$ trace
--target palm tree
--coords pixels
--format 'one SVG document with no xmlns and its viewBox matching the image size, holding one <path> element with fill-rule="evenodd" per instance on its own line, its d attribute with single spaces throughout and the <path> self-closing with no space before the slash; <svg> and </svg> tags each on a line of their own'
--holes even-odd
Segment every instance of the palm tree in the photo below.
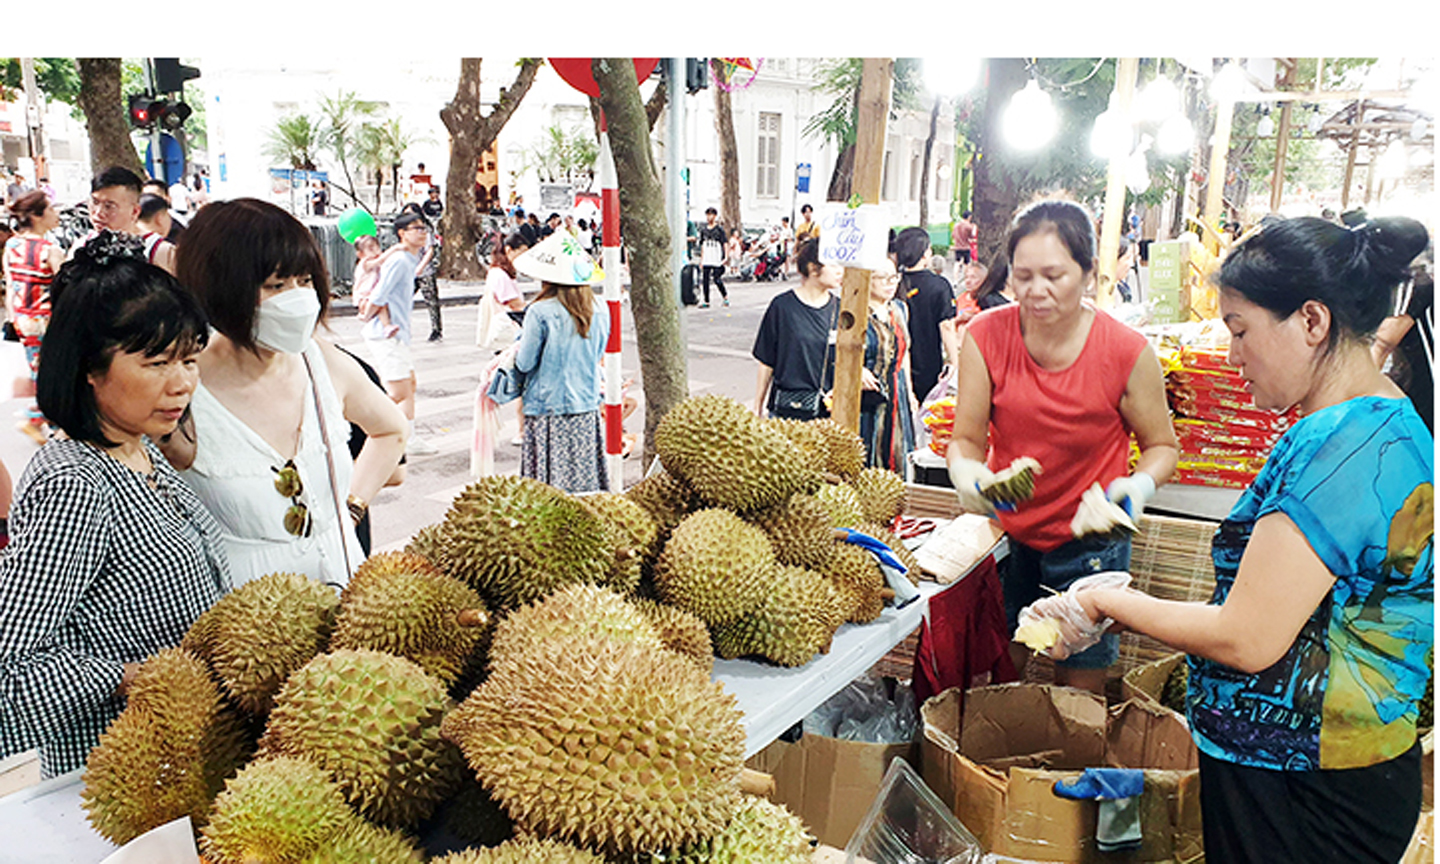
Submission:
<svg viewBox="0 0 1440 864">
<path fill-rule="evenodd" d="M 292 169 L 316 170 L 315 157 L 321 144 L 318 125 L 309 115 L 301 113 L 280 118 L 269 131 L 262 152 L 274 160 L 288 164 Z"/>
<path fill-rule="evenodd" d="M 375 115 L 380 107 L 376 102 L 359 99 L 354 92 L 341 90 L 333 96 L 321 95 L 319 109 L 322 118 L 319 135 L 321 143 L 335 156 L 345 180 L 344 185 L 332 180 L 332 184 L 342 189 L 354 201 L 359 202 L 350 166 L 357 161 L 357 152 L 362 128 L 367 118 Z"/>
</svg>

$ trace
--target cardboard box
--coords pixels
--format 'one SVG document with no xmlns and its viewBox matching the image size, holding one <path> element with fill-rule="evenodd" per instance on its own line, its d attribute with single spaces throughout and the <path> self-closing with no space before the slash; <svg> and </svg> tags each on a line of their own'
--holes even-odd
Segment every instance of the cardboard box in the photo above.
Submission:
<svg viewBox="0 0 1440 864">
<path fill-rule="evenodd" d="M 1191 862 L 1203 860 L 1198 778 L 1188 732 L 1172 713 L 1132 701 L 1107 712 L 1103 700 L 1085 691 L 1046 685 L 1010 684 L 972 689 L 965 694 L 963 719 L 960 713 L 960 690 L 952 689 L 929 699 L 922 708 L 921 770 L 923 778 L 989 852 L 1015 858 L 1055 862 Z M 1052 794 L 1056 780 L 1073 780 L 1084 767 L 1145 768 L 1145 789 L 1140 802 L 1143 841 L 1140 850 L 1116 856 L 1098 852 L 1094 838 L 1098 802 L 1067 800 Z"/>
<path fill-rule="evenodd" d="M 783 804 L 800 818 L 821 843 L 843 849 L 873 803 L 890 762 L 897 756 L 906 759 L 913 767 L 916 763 L 916 744 L 880 744 L 842 740 L 818 735 L 804 735 L 798 743 L 775 741 L 747 761 L 748 767 L 773 775 L 777 787 L 773 801 Z"/>
</svg>

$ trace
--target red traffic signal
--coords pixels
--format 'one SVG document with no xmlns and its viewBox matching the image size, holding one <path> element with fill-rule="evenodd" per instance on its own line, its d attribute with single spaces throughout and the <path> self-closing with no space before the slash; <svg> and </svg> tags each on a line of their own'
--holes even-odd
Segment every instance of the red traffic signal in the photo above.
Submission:
<svg viewBox="0 0 1440 864">
<path fill-rule="evenodd" d="M 128 96 L 128 117 L 130 124 L 136 128 L 147 129 L 153 126 L 158 112 L 156 111 L 157 105 L 164 106 L 164 100 L 156 100 L 144 93 L 136 93 Z"/>
</svg>

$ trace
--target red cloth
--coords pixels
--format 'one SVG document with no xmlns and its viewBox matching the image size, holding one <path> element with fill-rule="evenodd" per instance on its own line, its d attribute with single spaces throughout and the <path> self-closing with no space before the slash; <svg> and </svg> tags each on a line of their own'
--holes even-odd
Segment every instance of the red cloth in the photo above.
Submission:
<svg viewBox="0 0 1440 864">
<path fill-rule="evenodd" d="M 1128 473 L 1130 434 L 1119 409 L 1131 371 L 1146 345 L 1145 337 L 1098 309 L 1078 359 L 1064 370 L 1048 371 L 1033 360 L 1022 339 L 1018 302 L 987 310 L 971 321 L 967 329 L 982 354 L 992 385 L 988 467 L 997 471 L 1009 466 L 1015 459 L 1026 455 L 1039 461 L 1042 471 L 1035 479 L 1034 496 L 1011 512 L 999 514 L 999 521 L 1009 535 L 1030 547 L 1046 552 L 1074 539 L 1069 527 L 1083 492 L 1096 482 L 1105 489 L 1111 481 Z"/>
<path fill-rule="evenodd" d="M 973 685 L 1014 681 L 1018 676 L 1008 653 L 1009 637 L 1005 618 L 1003 596 L 994 557 L 990 556 L 980 563 L 962 580 L 930 598 L 927 620 L 922 624 L 912 674 L 912 688 L 918 704 L 951 687 L 969 688 Z"/>
</svg>

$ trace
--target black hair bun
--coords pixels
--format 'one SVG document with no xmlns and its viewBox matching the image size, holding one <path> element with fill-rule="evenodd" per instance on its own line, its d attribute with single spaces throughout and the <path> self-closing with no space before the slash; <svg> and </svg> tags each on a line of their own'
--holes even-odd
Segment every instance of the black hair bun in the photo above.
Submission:
<svg viewBox="0 0 1440 864">
<path fill-rule="evenodd" d="M 76 251 L 73 261 L 96 267 L 108 267 L 122 260 L 131 260 L 143 263 L 147 261 L 144 243 L 138 236 L 107 230 L 103 230 Z"/>
<path fill-rule="evenodd" d="M 1428 232 L 1419 221 L 1405 217 L 1382 217 L 1370 221 L 1354 229 L 1363 233 L 1365 237 L 1365 252 L 1370 258 L 1371 265 L 1378 273 L 1395 274 L 1402 279 L 1407 275 L 1411 263 L 1427 246 L 1429 239 Z"/>
</svg>

